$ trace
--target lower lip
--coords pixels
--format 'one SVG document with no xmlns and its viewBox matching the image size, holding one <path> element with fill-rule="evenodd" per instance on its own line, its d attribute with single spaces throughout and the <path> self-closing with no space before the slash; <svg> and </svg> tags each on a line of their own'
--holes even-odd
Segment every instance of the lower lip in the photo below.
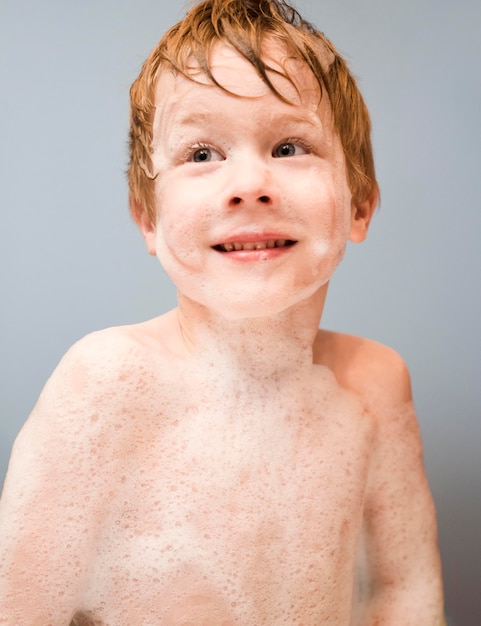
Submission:
<svg viewBox="0 0 481 626">
<path fill-rule="evenodd" d="M 287 254 L 297 244 L 293 244 L 289 246 L 251 250 L 243 250 L 227 252 L 217 252 L 221 255 L 226 258 L 239 262 L 254 262 L 271 260 Z"/>
</svg>

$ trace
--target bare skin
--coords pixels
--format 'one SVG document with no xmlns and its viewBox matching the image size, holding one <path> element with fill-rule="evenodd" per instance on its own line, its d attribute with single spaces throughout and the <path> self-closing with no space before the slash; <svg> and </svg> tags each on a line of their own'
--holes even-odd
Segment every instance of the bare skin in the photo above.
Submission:
<svg viewBox="0 0 481 626">
<path fill-rule="evenodd" d="M 434 510 L 423 470 L 420 439 L 411 400 L 408 372 L 399 356 L 387 348 L 363 339 L 318 330 L 330 277 L 342 257 L 347 239 L 363 240 L 375 202 L 356 207 L 350 200 L 339 143 L 331 128 L 328 103 L 320 102 L 311 80 L 300 71 L 299 95 L 286 84 L 285 88 L 294 105 L 283 103 L 267 90 L 246 63 L 224 47 L 214 52 L 214 70 L 233 90 L 245 89 L 256 98 L 240 98 L 170 75 L 162 77 L 156 121 L 154 161 L 160 173 L 156 189 L 159 217 L 155 225 L 141 217 L 138 222 L 150 253 L 157 254 L 179 289 L 179 309 L 144 324 L 101 331 L 82 340 L 69 351 L 51 378 L 16 443 L 0 507 L 0 624 L 65 626 L 72 624 L 160 626 L 318 626 L 438 626 L 442 619 L 442 592 Z M 215 129 L 210 110 L 222 118 L 222 132 Z"/>
<path fill-rule="evenodd" d="M 2 616 L 5 623 L 65 625 L 76 611 L 83 611 L 95 625 L 118 626 L 125 624 L 244 626 L 283 624 L 440 624 L 439 564 L 435 540 L 435 518 L 420 459 L 420 442 L 409 400 L 408 377 L 399 356 L 374 343 L 321 331 L 315 339 L 312 362 L 289 359 L 293 341 L 286 343 L 285 360 L 273 364 L 267 349 L 241 361 L 234 375 L 229 343 L 222 353 L 207 352 L 186 358 L 164 343 L 160 351 L 157 337 L 175 338 L 178 327 L 175 313 L 140 326 L 111 330 L 88 338 L 73 348 L 47 386 L 16 446 L 14 458 L 23 460 L 21 466 L 13 464 L 2 500 L 2 536 L 11 552 L 1 556 L 9 581 L 2 580 Z M 355 559 L 362 531 L 369 536 L 369 571 L 362 572 L 362 596 L 352 600 Z M 383 415 L 373 413 L 372 397 L 378 397 Z M 19 605 L 16 593 L 28 589 Z"/>
</svg>

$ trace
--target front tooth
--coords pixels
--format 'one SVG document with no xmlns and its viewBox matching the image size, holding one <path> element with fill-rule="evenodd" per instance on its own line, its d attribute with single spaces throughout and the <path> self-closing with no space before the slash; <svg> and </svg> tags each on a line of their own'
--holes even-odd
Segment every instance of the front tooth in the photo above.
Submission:
<svg viewBox="0 0 481 626">
<path fill-rule="evenodd" d="M 284 239 L 279 239 L 275 241 L 276 248 L 277 247 L 284 247 L 286 243 L 286 240 Z"/>
<path fill-rule="evenodd" d="M 260 242 L 255 244 L 255 249 L 257 250 L 266 249 L 267 246 L 265 242 Z"/>
<path fill-rule="evenodd" d="M 244 249 L 243 248 L 243 247 L 241 243 L 237 242 L 234 243 L 234 248 L 236 251 Z"/>
<path fill-rule="evenodd" d="M 275 240 L 269 240 L 267 243 L 267 248 L 274 248 L 275 246 Z"/>
<path fill-rule="evenodd" d="M 244 243 L 243 245 L 243 249 L 246 250 L 254 250 L 256 245 L 255 243 Z"/>
<path fill-rule="evenodd" d="M 226 252 L 230 252 L 234 250 L 234 245 L 231 243 L 227 243 L 223 245 L 224 249 Z"/>
</svg>

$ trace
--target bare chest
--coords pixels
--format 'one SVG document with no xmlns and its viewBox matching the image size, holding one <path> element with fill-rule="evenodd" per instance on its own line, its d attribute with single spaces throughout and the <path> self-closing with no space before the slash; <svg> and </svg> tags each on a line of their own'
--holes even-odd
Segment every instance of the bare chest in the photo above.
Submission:
<svg viewBox="0 0 481 626">
<path fill-rule="evenodd" d="M 84 603 L 108 625 L 117 626 L 123 623 L 214 626 L 296 623 L 296 614 L 303 624 L 330 623 L 347 624 L 356 545 L 361 524 L 363 496 L 368 463 L 369 430 L 358 415 L 348 415 L 354 406 L 344 399 L 329 403 L 297 397 L 225 404 L 211 396 L 198 404 L 189 397 L 150 417 L 148 428 L 134 429 L 128 451 L 117 463 L 111 479 L 115 494 L 102 525 L 91 567 Z"/>
</svg>

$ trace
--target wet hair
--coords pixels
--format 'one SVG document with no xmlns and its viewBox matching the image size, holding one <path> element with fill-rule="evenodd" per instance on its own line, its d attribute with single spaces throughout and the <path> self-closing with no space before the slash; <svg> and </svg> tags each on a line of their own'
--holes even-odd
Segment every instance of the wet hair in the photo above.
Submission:
<svg viewBox="0 0 481 626">
<path fill-rule="evenodd" d="M 354 79 L 345 62 L 328 39 L 284 0 L 203 0 L 192 7 L 183 19 L 167 31 L 144 63 L 138 77 L 131 87 L 129 188 L 131 210 L 134 218 L 139 218 L 144 211 L 155 224 L 156 214 L 154 194 L 155 175 L 152 171 L 152 155 L 153 121 L 155 109 L 155 90 L 160 73 L 167 69 L 194 81 L 191 71 L 194 63 L 213 84 L 224 90 L 229 91 L 215 80 L 209 65 L 210 50 L 217 41 L 230 45 L 252 64 L 258 74 L 276 96 L 285 101 L 270 79 L 269 73 L 280 74 L 264 61 L 263 44 L 268 37 L 284 45 L 290 57 L 303 61 L 312 72 L 322 93 L 327 93 L 332 112 L 334 127 L 339 136 L 345 157 L 348 185 L 356 205 L 377 196 L 377 185 L 370 136 L 371 126 L 369 113 Z M 293 79 L 286 73 L 285 77 L 295 86 Z"/>
</svg>

